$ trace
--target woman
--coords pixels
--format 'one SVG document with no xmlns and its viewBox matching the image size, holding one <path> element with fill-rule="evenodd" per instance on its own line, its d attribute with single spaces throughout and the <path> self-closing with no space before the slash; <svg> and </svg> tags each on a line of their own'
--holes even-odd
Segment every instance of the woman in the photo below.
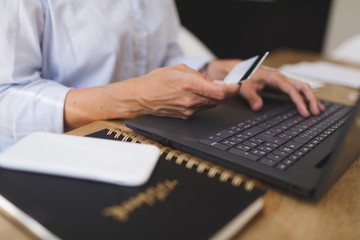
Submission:
<svg viewBox="0 0 360 240">
<path fill-rule="evenodd" d="M 186 118 L 198 111 L 221 103 L 229 97 L 239 94 L 249 101 L 251 108 L 256 111 L 260 109 L 263 103 L 257 92 L 268 86 L 279 89 L 288 94 L 295 103 L 301 115 L 319 114 L 324 108 L 316 98 L 307 84 L 288 79 L 275 71 L 260 69 L 248 80 L 240 86 L 236 84 L 230 85 L 223 84 L 221 80 L 241 60 L 230 60 L 188 59 L 181 56 L 181 52 L 176 42 L 179 21 L 174 2 L 169 0 L 86 0 L 0 0 L 0 9 L 7 9 L 0 15 L 0 110 L 0 133 L 13 139 L 17 140 L 34 131 L 61 132 L 75 128 L 95 120 L 105 119 L 131 118 L 147 114 Z M 310 113 L 306 107 L 305 101 L 309 101 Z"/>
</svg>

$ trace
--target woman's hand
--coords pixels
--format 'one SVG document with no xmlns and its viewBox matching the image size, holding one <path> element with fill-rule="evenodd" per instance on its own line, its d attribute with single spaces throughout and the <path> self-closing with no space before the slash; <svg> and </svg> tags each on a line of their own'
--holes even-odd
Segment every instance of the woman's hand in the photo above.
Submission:
<svg viewBox="0 0 360 240">
<path fill-rule="evenodd" d="M 188 118 L 197 111 L 209 108 L 224 102 L 229 97 L 238 94 L 239 90 L 239 84 L 227 85 L 220 81 L 216 81 L 212 78 L 202 74 L 184 65 L 177 65 L 172 67 L 160 68 L 155 70 L 143 76 L 99 87 L 70 90 L 66 97 L 64 113 L 64 121 L 66 129 L 69 130 L 93 121 L 97 120 L 133 118 L 138 116 L 150 114 L 160 116 L 165 116 L 183 118 Z"/>
<path fill-rule="evenodd" d="M 224 102 L 228 97 L 236 95 L 239 90 L 238 84 L 231 85 L 227 85 L 217 81 L 210 77 L 202 74 L 184 65 L 178 65 L 171 67 L 157 69 L 142 77 L 132 79 L 122 82 L 122 89 L 127 89 L 131 91 L 135 101 L 131 104 L 132 108 L 137 110 L 134 115 L 129 117 L 135 117 L 139 115 L 144 115 L 148 114 L 160 116 L 166 116 L 182 118 L 188 118 L 197 111 L 209 108 Z"/>
<path fill-rule="evenodd" d="M 289 96 L 295 104 L 299 112 L 302 116 L 307 117 L 311 114 L 316 115 L 320 114 L 320 112 L 326 109 L 316 97 L 308 84 L 292 79 L 288 78 L 277 71 L 265 69 L 260 67 L 253 75 L 250 79 L 243 81 L 240 91 L 240 95 L 248 101 L 252 110 L 257 111 L 261 109 L 263 105 L 263 101 L 259 95 L 258 92 L 264 89 L 266 86 L 271 88 L 280 90 L 289 95 Z M 208 71 L 209 75 L 217 79 L 223 79 L 240 60 L 229 59 L 231 60 L 213 60 L 208 66 Z M 309 105 L 310 113 L 307 108 L 307 102 Z"/>
</svg>

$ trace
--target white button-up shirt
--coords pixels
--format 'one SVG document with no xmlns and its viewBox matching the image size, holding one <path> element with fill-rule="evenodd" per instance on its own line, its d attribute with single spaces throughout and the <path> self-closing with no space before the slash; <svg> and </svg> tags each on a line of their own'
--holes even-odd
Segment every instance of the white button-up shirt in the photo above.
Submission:
<svg viewBox="0 0 360 240">
<path fill-rule="evenodd" d="M 199 69 L 205 60 L 183 58 L 179 47 L 176 42 L 179 21 L 174 2 L 169 0 L 13 0 L 0 0 L 0 134 L 17 140 L 34 131 L 40 131 L 63 132 L 63 115 L 64 103 L 67 92 L 72 88 L 82 88 L 103 85 L 134 77 L 143 75 L 156 68 L 180 63 L 184 63 L 195 69 Z"/>
</svg>

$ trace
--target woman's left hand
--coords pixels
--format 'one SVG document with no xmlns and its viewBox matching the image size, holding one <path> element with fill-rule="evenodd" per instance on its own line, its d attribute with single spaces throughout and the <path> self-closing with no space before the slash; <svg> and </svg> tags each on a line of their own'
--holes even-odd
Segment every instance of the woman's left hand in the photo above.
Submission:
<svg viewBox="0 0 360 240">
<path fill-rule="evenodd" d="M 258 93 L 266 87 L 277 89 L 287 94 L 295 104 L 300 114 L 305 117 L 312 115 L 310 114 L 317 115 L 326 109 L 317 98 L 307 83 L 288 78 L 276 70 L 271 70 L 259 67 L 250 79 L 243 81 L 240 90 L 240 95 L 248 101 L 252 110 L 257 111 L 261 109 L 263 105 L 263 101 Z M 223 79 L 240 60 L 231 59 L 229 60 L 216 60 L 211 61 L 208 67 L 208 74 L 215 79 Z M 308 111 L 307 104 L 310 106 Z"/>
</svg>

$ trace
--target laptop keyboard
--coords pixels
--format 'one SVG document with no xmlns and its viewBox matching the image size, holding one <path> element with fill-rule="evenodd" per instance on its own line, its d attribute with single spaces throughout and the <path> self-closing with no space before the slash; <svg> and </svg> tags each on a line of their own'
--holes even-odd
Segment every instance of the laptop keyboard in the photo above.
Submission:
<svg viewBox="0 0 360 240">
<path fill-rule="evenodd" d="M 252 161 L 256 161 L 267 166 L 276 168 L 283 171 L 289 168 L 295 162 L 310 151 L 317 145 L 339 128 L 348 118 L 351 107 L 334 103 L 326 102 L 322 102 L 326 108 L 324 112 L 318 116 L 313 116 L 306 118 L 299 115 L 296 109 L 293 105 L 283 106 L 276 108 L 247 120 L 245 120 L 231 127 L 215 133 L 200 140 L 201 143 L 208 145 L 221 150 L 226 151 Z"/>
</svg>

